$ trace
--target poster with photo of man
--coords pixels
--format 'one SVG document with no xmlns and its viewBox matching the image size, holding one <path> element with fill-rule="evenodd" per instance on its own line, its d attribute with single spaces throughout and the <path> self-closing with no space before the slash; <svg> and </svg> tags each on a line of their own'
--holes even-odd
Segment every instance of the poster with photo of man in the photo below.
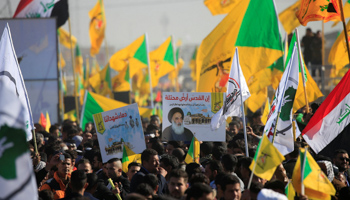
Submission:
<svg viewBox="0 0 350 200">
<path fill-rule="evenodd" d="M 165 92 L 163 95 L 163 114 L 162 135 L 162 139 L 169 141 L 173 140 L 180 141 L 190 142 L 194 136 L 200 141 L 225 141 L 225 124 L 221 125 L 218 130 L 212 131 L 210 125 L 212 116 L 222 107 L 223 99 L 223 93 L 204 93 L 182 92 Z"/>
<path fill-rule="evenodd" d="M 99 113 L 93 115 L 94 122 L 99 144 L 103 163 L 107 162 L 110 158 L 122 158 L 123 154 L 123 149 L 124 145 L 128 146 L 130 150 L 137 154 L 142 152 L 146 148 L 143 130 L 138 108 L 137 104 L 132 104 L 127 106 Z"/>
</svg>

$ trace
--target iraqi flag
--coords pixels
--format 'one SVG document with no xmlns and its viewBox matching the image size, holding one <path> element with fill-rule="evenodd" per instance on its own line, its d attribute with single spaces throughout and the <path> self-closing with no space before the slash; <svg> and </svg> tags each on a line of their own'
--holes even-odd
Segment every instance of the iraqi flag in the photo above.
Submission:
<svg viewBox="0 0 350 200">
<path fill-rule="evenodd" d="M 59 27 L 63 25 L 67 20 L 69 16 L 68 9 L 68 4 L 67 0 L 21 0 L 18 5 L 14 15 L 13 18 L 38 18 L 57 17 L 57 27 Z"/>
<path fill-rule="evenodd" d="M 327 97 L 314 114 L 307 125 L 302 132 L 303 137 L 305 140 L 316 153 L 318 153 L 338 136 L 350 122 L 350 83 L 349 85 L 350 77 L 349 70 L 339 83 L 332 91 Z"/>
</svg>

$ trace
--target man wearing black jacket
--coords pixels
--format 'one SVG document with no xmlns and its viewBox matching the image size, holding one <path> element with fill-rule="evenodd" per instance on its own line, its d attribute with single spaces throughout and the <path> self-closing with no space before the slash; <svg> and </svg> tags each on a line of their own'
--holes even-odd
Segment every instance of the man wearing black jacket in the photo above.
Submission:
<svg viewBox="0 0 350 200">
<path fill-rule="evenodd" d="M 122 175 L 122 164 L 120 160 L 121 159 L 114 158 L 112 159 L 110 159 L 107 163 L 108 177 L 111 178 L 116 188 L 116 189 L 122 198 L 122 199 L 126 199 L 126 195 L 130 193 L 130 182 L 127 178 Z M 109 183 L 106 187 L 110 187 Z"/>
<path fill-rule="evenodd" d="M 134 192 L 139 184 L 143 183 L 145 175 L 150 174 L 150 173 L 158 176 L 158 195 L 161 195 L 166 193 L 167 187 L 166 181 L 164 177 L 165 177 L 167 173 L 164 169 L 159 166 L 160 164 L 158 154 L 155 150 L 151 149 L 147 149 L 142 152 L 141 156 L 141 160 L 142 164 L 140 171 L 134 175 L 131 181 L 130 190 L 132 192 Z"/>
</svg>

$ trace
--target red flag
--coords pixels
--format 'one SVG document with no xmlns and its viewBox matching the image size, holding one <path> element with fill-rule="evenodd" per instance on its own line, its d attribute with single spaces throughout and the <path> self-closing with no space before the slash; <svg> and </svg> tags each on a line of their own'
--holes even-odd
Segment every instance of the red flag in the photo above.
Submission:
<svg viewBox="0 0 350 200">
<path fill-rule="evenodd" d="M 157 102 L 161 102 L 162 98 L 161 96 L 161 92 L 160 89 L 157 93 L 157 95 L 155 101 Z"/>
<path fill-rule="evenodd" d="M 41 111 L 40 120 L 39 118 L 39 123 L 44 129 L 45 131 L 47 123 L 47 122 L 45 117 L 43 113 Z"/>
<path fill-rule="evenodd" d="M 311 119 L 307 125 L 302 132 L 303 137 L 306 141 L 317 154 L 342 132 L 345 127 L 350 123 L 350 83 L 349 85 L 350 77 L 349 70 L 339 83 L 332 91 L 316 111 Z"/>
</svg>

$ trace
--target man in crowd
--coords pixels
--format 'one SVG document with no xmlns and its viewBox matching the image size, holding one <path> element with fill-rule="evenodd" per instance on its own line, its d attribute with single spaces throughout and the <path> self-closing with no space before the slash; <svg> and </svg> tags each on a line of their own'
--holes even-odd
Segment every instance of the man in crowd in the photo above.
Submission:
<svg viewBox="0 0 350 200">
<path fill-rule="evenodd" d="M 349 180 L 350 182 L 349 176 L 347 171 L 349 168 L 349 157 L 347 151 L 342 149 L 339 149 L 334 152 L 333 161 L 333 163 L 336 168 L 338 168 L 339 173 L 343 174 L 346 178 L 346 182 L 348 187 L 349 187 Z"/>
<path fill-rule="evenodd" d="M 169 179 L 168 188 L 170 196 L 177 199 L 183 199 L 185 192 L 188 187 L 188 176 L 186 172 L 184 170 L 180 169 L 176 169 L 172 171 L 171 171 L 169 175 Z"/>
<path fill-rule="evenodd" d="M 115 158 L 111 158 L 107 163 L 108 177 L 111 178 L 116 188 L 118 188 L 119 191 L 118 192 L 123 199 L 125 199 L 126 195 L 130 192 L 130 181 L 126 178 L 122 176 L 122 163 L 119 159 Z M 111 186 L 109 182 L 106 184 L 108 188 L 111 188 Z"/>
<path fill-rule="evenodd" d="M 70 155 L 66 153 L 62 153 L 60 157 L 61 161 L 57 166 L 58 170 L 54 173 L 54 177 L 48 180 L 41 188 L 41 190 L 51 190 L 54 194 L 54 198 L 56 199 L 60 199 L 64 197 L 66 189 L 70 180 L 72 159 Z"/>
<path fill-rule="evenodd" d="M 131 182 L 130 188 L 131 192 L 134 192 L 139 184 L 145 181 L 144 180 L 145 175 L 152 173 L 151 174 L 157 175 L 158 181 L 158 195 L 165 194 L 166 192 L 166 179 L 165 181 L 166 172 L 164 169 L 159 166 L 160 165 L 159 160 L 158 154 L 155 150 L 151 149 L 147 149 L 142 152 L 141 157 L 141 162 L 142 162 L 140 171 L 135 174 L 132 179 Z"/>
<path fill-rule="evenodd" d="M 128 167 L 128 172 L 126 173 L 128 177 L 128 178 L 130 182 L 132 178 L 139 170 L 140 172 L 141 166 L 140 164 L 136 162 L 133 162 L 129 164 Z"/>
</svg>

